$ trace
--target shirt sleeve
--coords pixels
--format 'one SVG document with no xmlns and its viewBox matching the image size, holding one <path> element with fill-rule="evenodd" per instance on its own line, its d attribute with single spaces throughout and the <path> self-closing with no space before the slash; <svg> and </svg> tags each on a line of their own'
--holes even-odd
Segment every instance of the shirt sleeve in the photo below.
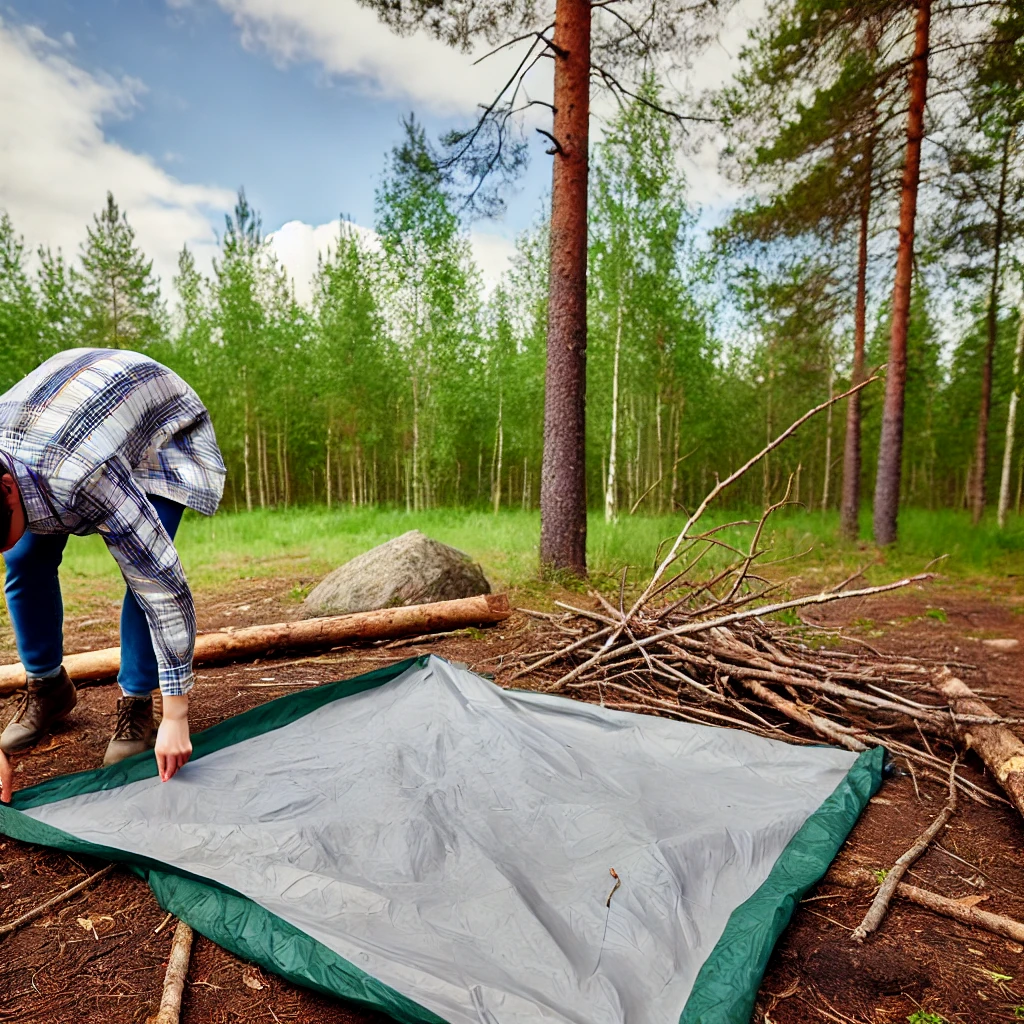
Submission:
<svg viewBox="0 0 1024 1024">
<path fill-rule="evenodd" d="M 175 548 L 150 501 L 133 479 L 130 471 L 118 458 L 110 461 L 83 483 L 73 504 L 85 520 L 94 523 L 121 571 L 126 583 L 144 611 L 149 626 L 158 668 L 158 682 L 162 694 L 169 696 L 185 695 L 194 685 L 192 665 L 196 632 L 194 601 Z"/>
</svg>

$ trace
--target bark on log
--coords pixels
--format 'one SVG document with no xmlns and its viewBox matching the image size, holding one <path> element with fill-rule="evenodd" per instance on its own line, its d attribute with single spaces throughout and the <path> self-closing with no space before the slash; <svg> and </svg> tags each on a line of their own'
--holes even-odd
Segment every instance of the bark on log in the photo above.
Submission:
<svg viewBox="0 0 1024 1024">
<path fill-rule="evenodd" d="M 348 642 L 387 639 L 446 631 L 476 625 L 493 624 L 507 619 L 512 614 L 506 594 L 478 596 L 464 599 L 268 625 L 223 630 L 199 635 L 196 640 L 194 659 L 196 665 L 213 664 L 264 655 L 276 651 L 332 647 Z M 63 666 L 78 684 L 109 678 L 117 674 L 120 663 L 120 648 L 110 648 L 66 657 Z M 20 689 L 25 683 L 25 671 L 20 663 L 0 667 L 0 695 Z"/>
<path fill-rule="evenodd" d="M 164 988 L 158 1013 L 148 1019 L 147 1024 L 179 1024 L 182 995 L 187 975 L 190 954 L 193 938 L 193 929 L 180 920 L 176 927 L 164 982 Z"/>
<path fill-rule="evenodd" d="M 1024 924 L 1006 916 L 979 910 L 975 907 L 901 881 L 896 887 L 895 894 L 900 897 L 941 915 L 1013 940 L 1024 944 Z M 865 869 L 855 869 L 851 871 L 831 873 L 827 880 L 844 887 L 851 888 L 875 884 L 873 875 Z"/>
<path fill-rule="evenodd" d="M 1024 816 L 1024 743 L 1005 725 L 969 724 L 956 723 L 958 732 L 968 747 L 975 750 L 995 777 L 1021 815 Z M 935 677 L 934 685 L 952 709 L 955 723 L 957 715 L 991 716 L 991 709 L 978 698 L 971 689 L 944 667 Z"/>
</svg>

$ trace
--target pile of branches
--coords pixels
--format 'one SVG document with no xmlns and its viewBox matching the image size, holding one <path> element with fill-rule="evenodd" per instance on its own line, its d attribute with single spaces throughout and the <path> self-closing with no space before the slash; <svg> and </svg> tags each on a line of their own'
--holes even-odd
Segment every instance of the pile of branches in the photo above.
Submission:
<svg viewBox="0 0 1024 1024">
<path fill-rule="evenodd" d="M 782 584 L 763 575 L 765 526 L 773 514 L 790 503 L 789 492 L 756 521 L 742 520 L 702 530 L 700 520 L 720 493 L 770 453 L 810 418 L 833 403 L 826 402 L 806 414 L 737 471 L 715 485 L 687 521 L 641 592 L 627 599 L 624 572 L 616 604 L 595 589 L 595 608 L 559 604 L 564 614 L 529 612 L 543 623 L 535 633 L 549 643 L 525 656 L 502 681 L 507 684 L 527 677 L 542 691 L 566 693 L 613 708 L 665 715 L 691 722 L 721 725 L 795 743 L 831 743 L 859 752 L 880 744 L 905 766 L 915 785 L 922 774 L 946 786 L 952 767 L 958 727 L 1014 722 L 997 716 L 955 714 L 930 684 L 941 663 L 921 658 L 889 657 L 859 640 L 841 637 L 854 651 L 838 649 L 826 629 L 803 619 L 799 612 L 829 603 L 871 597 L 931 579 L 929 572 L 876 586 L 851 586 L 863 573 L 857 573 L 828 590 L 791 599 L 779 599 Z M 955 785 L 974 800 L 1006 802 L 1004 797 L 955 774 Z M 753 531 L 745 551 L 723 539 L 739 526 Z M 710 551 L 727 551 L 727 565 L 714 571 L 703 568 Z M 839 402 L 858 388 L 832 399 Z"/>
</svg>

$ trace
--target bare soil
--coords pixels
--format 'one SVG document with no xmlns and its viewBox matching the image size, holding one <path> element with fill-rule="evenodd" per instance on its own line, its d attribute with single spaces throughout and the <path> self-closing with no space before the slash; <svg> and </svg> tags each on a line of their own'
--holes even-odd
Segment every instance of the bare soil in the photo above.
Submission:
<svg viewBox="0 0 1024 1024">
<path fill-rule="evenodd" d="M 774 952 L 760 992 L 755 1019 L 760 1024 L 808 1024 L 813 1021 L 937 1024 L 935 1016 L 952 1023 L 1008 1021 L 1024 1018 L 1024 947 L 896 900 L 879 933 L 859 947 L 849 939 L 873 895 L 830 884 L 831 873 L 803 902 Z M 156 1010 L 174 924 L 155 932 L 165 916 L 142 881 L 121 868 L 90 889 L 0 942 L 0 1022 L 141 1022 Z M 880 649 L 973 664 L 961 674 L 1003 714 L 1024 715 L 1024 600 L 1008 582 L 1000 592 L 966 586 L 919 589 L 857 605 L 831 605 L 817 620 L 851 627 L 853 636 Z M 200 670 L 193 698 L 192 728 L 197 731 L 294 689 L 354 675 L 413 654 L 432 652 L 502 678 L 501 665 L 513 652 L 531 650 L 531 621 L 519 613 L 501 627 L 422 642 L 338 650 L 316 657 L 300 656 Z M 981 897 L 980 908 L 1024 920 L 1024 822 L 1006 805 L 983 806 L 965 799 L 948 829 L 911 871 L 909 881 L 953 898 Z M 256 1021 L 318 1024 L 378 1024 L 387 1018 L 303 990 L 250 966 L 197 935 L 183 1008 L 182 1023 Z M 888 780 L 863 815 L 836 862 L 836 868 L 890 866 L 941 808 L 946 795 L 934 784 L 902 775 Z M 61 727 L 15 765 L 18 787 L 99 764 L 113 721 L 116 686 L 83 687 L 78 707 Z M 75 884 L 101 865 L 11 840 L 0 840 L 0 924 Z M 253 579 L 201 603 L 201 629 L 295 618 L 294 579 Z M 67 622 L 66 649 L 71 652 L 117 643 L 117 612 L 107 600 L 105 609 Z M 1019 650 L 1003 654 L 983 642 L 997 637 L 1020 640 Z M 973 756 L 967 767 L 976 781 L 995 788 Z M 0 701 L 0 725 L 14 709 L 14 698 Z"/>
</svg>

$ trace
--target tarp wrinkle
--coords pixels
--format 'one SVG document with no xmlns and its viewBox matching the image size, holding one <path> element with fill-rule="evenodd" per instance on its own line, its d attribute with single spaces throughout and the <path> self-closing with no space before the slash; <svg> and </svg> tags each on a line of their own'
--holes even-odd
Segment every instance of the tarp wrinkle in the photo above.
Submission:
<svg viewBox="0 0 1024 1024">
<path fill-rule="evenodd" d="M 828 747 L 799 747 L 730 730 L 614 711 L 544 694 L 506 690 L 435 657 L 283 697 L 195 737 L 195 757 L 170 784 L 160 784 L 149 755 L 108 770 L 53 780 L 15 795 L 14 809 L 0 808 L 0 830 L 18 838 L 129 861 L 143 871 L 161 902 L 215 941 L 297 982 L 375 1007 L 408 1024 L 746 1024 L 767 956 L 802 892 L 820 877 L 880 780 L 881 751 L 860 755 Z"/>
</svg>

